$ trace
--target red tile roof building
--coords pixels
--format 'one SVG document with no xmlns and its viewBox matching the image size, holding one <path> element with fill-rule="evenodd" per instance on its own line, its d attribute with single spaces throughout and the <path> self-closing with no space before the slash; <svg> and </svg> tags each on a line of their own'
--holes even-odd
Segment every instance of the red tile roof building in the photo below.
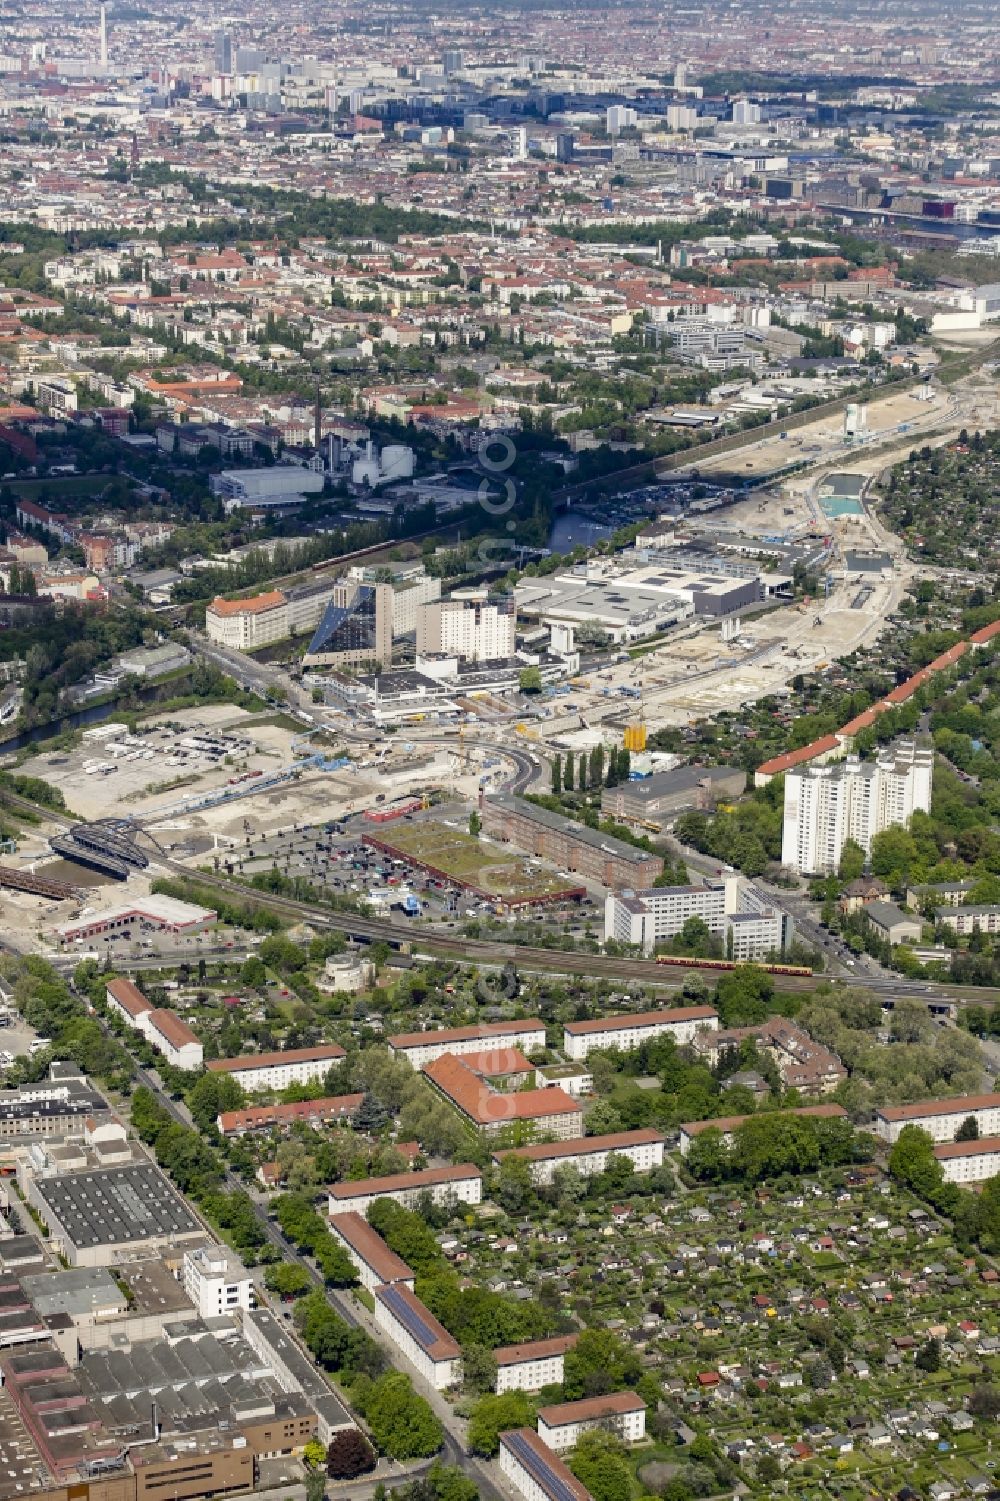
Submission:
<svg viewBox="0 0 1000 1501">
<path fill-rule="evenodd" d="M 425 1076 L 473 1126 L 493 1136 L 516 1122 L 531 1122 L 540 1133 L 562 1139 L 579 1136 L 584 1128 L 581 1104 L 555 1085 L 540 1089 L 505 1091 L 494 1089 L 468 1061 L 447 1053 L 423 1068 Z"/>
</svg>

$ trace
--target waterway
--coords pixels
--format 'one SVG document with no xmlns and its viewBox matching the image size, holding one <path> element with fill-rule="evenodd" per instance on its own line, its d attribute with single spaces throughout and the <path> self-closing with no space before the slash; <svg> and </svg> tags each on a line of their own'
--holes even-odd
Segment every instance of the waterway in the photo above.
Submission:
<svg viewBox="0 0 1000 1501">
<path fill-rule="evenodd" d="M 112 719 L 124 712 L 135 713 L 135 702 L 127 712 L 115 701 L 106 701 L 89 705 L 66 713 L 57 720 L 32 727 L 0 741 L 0 757 L 17 752 L 31 745 L 52 739 L 71 730 L 83 728 Z M 137 697 L 143 706 L 155 707 L 156 703 L 178 695 L 183 696 L 188 684 L 188 677 L 171 678 L 138 690 Z"/>
<path fill-rule="evenodd" d="M 564 554 L 579 546 L 591 547 L 612 535 L 614 528 L 591 521 L 579 513 L 571 510 L 557 515 L 553 522 L 547 544 L 551 551 Z"/>
<path fill-rule="evenodd" d="M 117 709 L 116 703 L 100 703 L 67 713 L 58 720 L 34 726 L 0 742 L 0 756 L 17 752 L 31 745 L 54 738 L 70 730 L 96 724 L 113 717 Z"/>
</svg>

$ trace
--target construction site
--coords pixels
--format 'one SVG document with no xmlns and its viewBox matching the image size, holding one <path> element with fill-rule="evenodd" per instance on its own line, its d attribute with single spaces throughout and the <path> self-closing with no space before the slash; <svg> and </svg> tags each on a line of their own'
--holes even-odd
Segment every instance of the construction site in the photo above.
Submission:
<svg viewBox="0 0 1000 1501">
<path fill-rule="evenodd" d="M 707 457 L 696 464 L 700 476 L 739 476 L 746 480 L 759 481 L 784 474 L 796 466 L 843 462 L 860 451 L 881 446 L 895 439 L 916 441 L 917 435 L 929 432 L 958 416 L 959 399 L 946 390 L 922 384 L 863 403 L 854 404 L 810 422 L 790 422 L 787 431 L 741 449 L 734 455 L 726 453 Z"/>
</svg>

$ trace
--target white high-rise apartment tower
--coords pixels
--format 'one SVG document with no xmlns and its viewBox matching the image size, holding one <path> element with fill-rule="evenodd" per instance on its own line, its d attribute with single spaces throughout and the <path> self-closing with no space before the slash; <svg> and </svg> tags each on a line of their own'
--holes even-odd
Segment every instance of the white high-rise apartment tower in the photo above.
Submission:
<svg viewBox="0 0 1000 1501">
<path fill-rule="evenodd" d="M 833 764 L 807 766 L 789 771 L 785 776 L 782 864 L 803 874 L 830 874 L 837 870 L 846 840 L 852 839 L 868 854 L 874 837 L 890 826 L 908 824 L 915 811 L 930 812 L 933 762 L 933 751 L 910 740 L 900 740 L 882 749 L 875 761 L 862 762 L 855 754 Z"/>
<path fill-rule="evenodd" d="M 477 592 L 465 597 L 457 594 L 449 600 L 427 603 L 418 607 L 416 618 L 416 651 L 418 655 L 441 653 L 469 661 L 498 661 L 510 659 L 515 653 L 516 613 L 513 598 L 508 596 L 491 600 Z"/>
</svg>

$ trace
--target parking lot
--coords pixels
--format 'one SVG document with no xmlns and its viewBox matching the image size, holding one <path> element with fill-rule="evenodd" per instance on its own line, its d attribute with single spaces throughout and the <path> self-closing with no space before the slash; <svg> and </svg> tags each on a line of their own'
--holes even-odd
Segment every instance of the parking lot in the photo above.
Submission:
<svg viewBox="0 0 1000 1501">
<path fill-rule="evenodd" d="M 254 726 L 252 732 L 238 727 L 240 711 L 226 705 L 182 712 L 143 724 L 135 735 L 123 723 L 109 722 L 84 732 L 80 744 L 67 751 L 44 752 L 31 758 L 22 769 L 27 776 L 39 776 L 62 792 L 67 806 L 86 819 L 141 813 L 151 801 L 170 801 L 169 794 L 226 785 L 237 776 L 260 776 L 277 768 L 287 756 L 288 732 L 269 725 Z"/>
<path fill-rule="evenodd" d="M 320 824 L 305 824 L 263 836 L 250 834 L 220 861 L 220 871 L 246 879 L 273 868 L 289 879 L 301 878 L 312 886 L 336 895 L 352 896 L 369 904 L 377 915 L 409 916 L 447 924 L 496 911 L 497 903 L 408 861 L 362 843 L 365 833 L 391 842 L 395 837 L 417 847 L 422 826 L 439 839 L 441 829 L 460 831 L 468 823 L 468 810 L 459 804 L 435 808 L 433 818 L 420 816 L 379 824 L 356 815 Z M 535 886 L 542 892 L 581 882 L 560 880 L 556 872 L 537 861 L 523 861 Z M 560 903 L 551 908 L 524 908 L 523 914 L 563 925 L 568 918 L 578 918 L 577 903 Z M 497 850 L 497 858 L 509 864 L 512 858 L 509 849 Z"/>
<path fill-rule="evenodd" d="M 0 1075 L 17 1057 L 32 1056 L 46 1047 L 46 1039 L 39 1037 L 35 1030 L 26 1023 L 14 1007 L 12 997 L 0 992 Z"/>
</svg>

